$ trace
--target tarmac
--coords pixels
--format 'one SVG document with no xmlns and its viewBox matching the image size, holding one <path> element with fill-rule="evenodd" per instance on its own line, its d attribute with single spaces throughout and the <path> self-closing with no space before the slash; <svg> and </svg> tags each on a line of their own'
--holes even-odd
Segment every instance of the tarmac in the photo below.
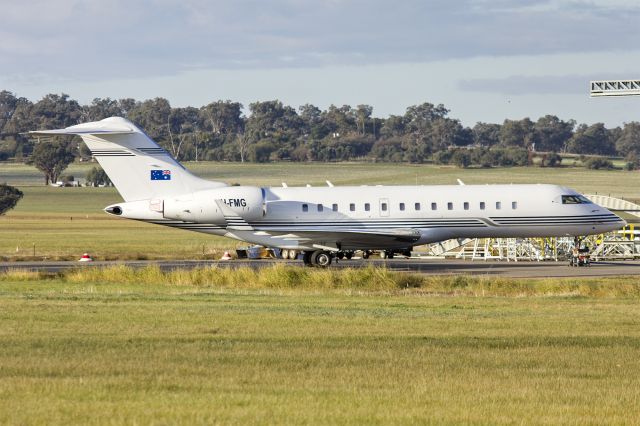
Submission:
<svg viewBox="0 0 640 426">
<path fill-rule="evenodd" d="M 564 261 L 515 261 L 477 260 L 451 260 L 411 258 L 409 259 L 359 259 L 334 261 L 331 268 L 360 268 L 372 265 L 380 267 L 385 266 L 389 269 L 433 275 L 468 275 L 525 278 L 569 277 L 607 277 L 640 275 L 640 261 L 593 262 L 591 266 L 571 267 Z M 23 262 L 0 262 L 0 272 L 13 269 L 48 272 L 58 272 L 75 268 L 112 266 L 123 264 L 136 268 L 140 268 L 150 265 L 157 265 L 163 270 L 202 267 L 241 267 L 246 266 L 258 269 L 278 264 L 302 266 L 302 261 L 274 259 L 244 259 L 227 261 L 181 260 L 143 261 L 105 261 L 83 262 L 57 261 Z"/>
</svg>

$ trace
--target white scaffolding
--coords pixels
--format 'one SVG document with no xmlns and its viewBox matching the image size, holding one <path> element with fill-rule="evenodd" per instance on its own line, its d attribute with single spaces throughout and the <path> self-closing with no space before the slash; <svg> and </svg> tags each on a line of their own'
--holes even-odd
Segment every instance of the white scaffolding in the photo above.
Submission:
<svg viewBox="0 0 640 426">
<path fill-rule="evenodd" d="M 640 95 L 640 80 L 602 80 L 598 81 L 590 81 L 590 97 L 616 96 L 629 96 Z"/>
</svg>

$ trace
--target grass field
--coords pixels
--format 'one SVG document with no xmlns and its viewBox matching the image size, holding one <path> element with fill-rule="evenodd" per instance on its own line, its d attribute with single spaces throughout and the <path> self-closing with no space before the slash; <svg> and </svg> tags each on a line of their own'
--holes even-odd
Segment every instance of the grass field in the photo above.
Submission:
<svg viewBox="0 0 640 426">
<path fill-rule="evenodd" d="M 0 181 L 20 187 L 26 195 L 16 209 L 0 218 L 0 258 L 17 260 L 31 258 L 35 247 L 36 258 L 74 259 L 84 252 L 89 252 L 99 259 L 121 259 L 192 258 L 217 256 L 221 250 L 236 248 L 239 244 L 231 240 L 108 217 L 101 208 L 121 200 L 114 188 L 54 188 L 42 186 L 42 175 L 34 167 L 0 162 Z M 283 182 L 293 185 L 325 185 L 327 179 L 338 185 L 387 184 L 455 184 L 458 177 L 468 184 L 503 183 L 555 183 L 565 185 L 587 193 L 609 194 L 630 199 L 640 198 L 637 188 L 638 173 L 623 171 L 592 171 L 581 168 L 544 168 L 459 169 L 447 166 L 358 163 L 304 163 L 248 164 L 200 162 L 188 163 L 187 167 L 202 177 L 247 185 L 279 185 Z M 66 173 L 82 180 L 93 164 L 72 164 Z"/>
<path fill-rule="evenodd" d="M 179 280 L 156 270 L 130 271 L 81 272 L 50 279 L 19 273 L 0 276 L 0 424 L 403 424 L 428 423 L 451 424 L 634 424 L 640 416 L 640 312 L 638 284 L 632 279 L 577 282 L 565 281 L 504 281 L 493 290 L 506 289 L 510 297 L 498 297 L 488 286 L 485 297 L 476 293 L 489 282 L 471 279 L 433 278 L 421 288 L 401 289 L 401 280 L 381 290 L 369 287 L 377 282 L 366 277 L 360 286 L 355 278 L 343 287 L 325 288 L 319 285 L 300 288 L 251 285 L 256 280 Z M 567 296 L 566 289 L 602 289 L 586 296 Z M 201 273 L 216 276 L 216 270 Z"/>
</svg>

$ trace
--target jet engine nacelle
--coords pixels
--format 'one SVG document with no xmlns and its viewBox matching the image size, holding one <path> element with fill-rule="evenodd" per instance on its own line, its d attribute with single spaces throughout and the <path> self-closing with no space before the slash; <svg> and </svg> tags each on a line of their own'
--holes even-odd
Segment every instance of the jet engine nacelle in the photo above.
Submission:
<svg viewBox="0 0 640 426">
<path fill-rule="evenodd" d="M 163 217 L 167 219 L 204 223 L 225 224 L 224 214 L 217 202 L 217 199 L 236 214 L 247 221 L 255 220 L 263 217 L 265 213 L 265 194 L 263 188 L 249 187 L 226 187 L 200 191 L 169 199 L 165 199 L 163 203 Z"/>
</svg>

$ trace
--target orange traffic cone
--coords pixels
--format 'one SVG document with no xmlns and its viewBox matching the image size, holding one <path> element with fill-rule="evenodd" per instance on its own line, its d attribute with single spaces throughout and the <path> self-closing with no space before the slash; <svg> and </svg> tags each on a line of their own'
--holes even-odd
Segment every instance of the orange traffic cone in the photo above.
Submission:
<svg viewBox="0 0 640 426">
<path fill-rule="evenodd" d="M 232 258 L 228 251 L 225 251 L 223 255 L 220 259 L 221 260 L 232 260 Z"/>
<path fill-rule="evenodd" d="M 89 253 L 84 253 L 80 259 L 78 260 L 81 262 L 90 262 L 94 260 L 87 254 Z"/>
</svg>

